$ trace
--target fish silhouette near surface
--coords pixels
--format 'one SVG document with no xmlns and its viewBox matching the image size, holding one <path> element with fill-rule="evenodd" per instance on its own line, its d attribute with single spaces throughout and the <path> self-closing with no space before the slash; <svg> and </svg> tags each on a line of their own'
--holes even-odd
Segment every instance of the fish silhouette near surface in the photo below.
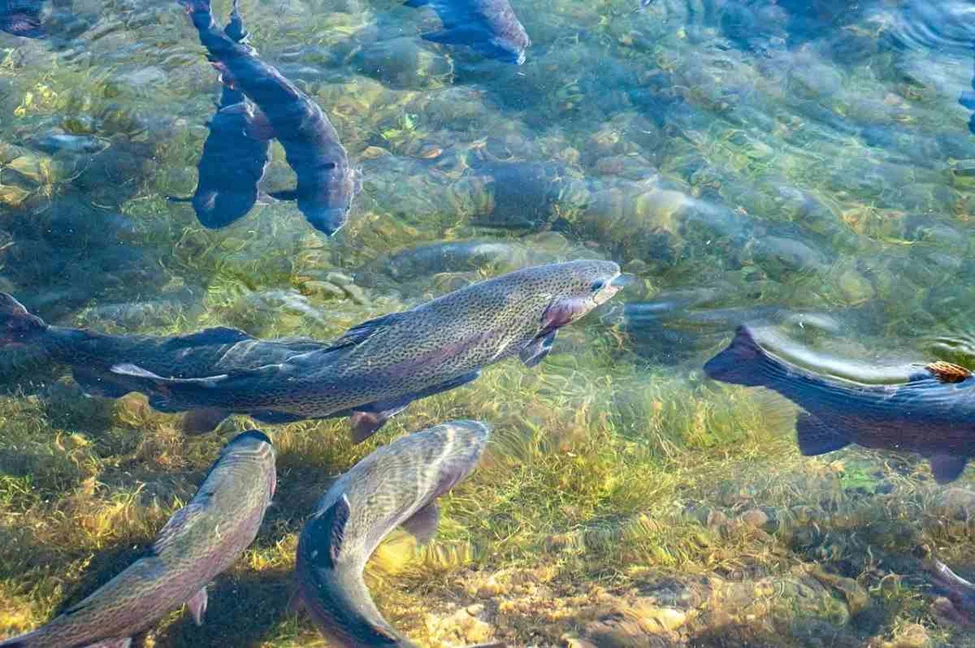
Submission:
<svg viewBox="0 0 975 648">
<path fill-rule="evenodd" d="M 963 367 L 943 362 L 935 362 L 915 371 L 904 381 L 888 384 L 869 384 L 818 374 L 793 364 L 761 347 L 748 327 L 739 327 L 731 344 L 704 365 L 704 371 L 711 378 L 733 384 L 765 387 L 781 394 L 802 408 L 796 423 L 798 443 L 803 455 L 817 455 L 840 449 L 852 443 L 867 447 L 915 452 L 929 458 L 934 478 L 942 484 L 960 477 L 969 458 L 975 455 L 975 382 L 971 372 Z"/>
<path fill-rule="evenodd" d="M 414 645 L 399 635 L 377 610 L 363 579 L 363 570 L 369 558 L 383 539 L 397 527 L 401 527 L 425 544 L 436 534 L 439 518 L 438 499 L 466 478 L 475 468 L 489 438 L 488 428 L 476 421 L 451 421 L 401 438 L 373 452 L 336 480 L 321 499 L 315 512 L 305 525 L 299 538 L 295 570 L 302 602 L 326 637 L 342 646 L 361 648 L 384 646 L 408 647 Z"/>
<path fill-rule="evenodd" d="M 250 431 L 237 436 L 223 450 L 193 499 L 173 515 L 160 532 L 148 555 L 135 562 L 102 587 L 37 630 L 0 643 L 1 648 L 126 648 L 131 645 L 131 637 L 145 631 L 178 606 L 187 603 L 196 622 L 200 624 L 207 606 L 206 587 L 210 581 L 232 565 L 255 538 L 275 489 L 276 477 L 274 448 L 262 432 Z"/>
<path fill-rule="evenodd" d="M 206 329 L 189 335 L 167 337 L 144 335 L 109 335 L 83 329 L 48 325 L 8 294 L 0 293 L 0 347 L 29 346 L 43 360 L 70 366 L 75 380 L 84 391 L 90 395 L 118 398 L 142 388 L 142 382 L 112 371 L 112 367 L 121 363 L 134 363 L 150 371 L 185 378 L 211 375 L 236 369 L 253 368 L 284 361 L 292 356 L 328 346 L 308 339 L 258 340 L 237 329 L 223 327 Z M 208 410 L 190 411 L 191 419 L 183 423 L 191 433 L 209 430 L 227 416 L 227 412 Z"/>
<path fill-rule="evenodd" d="M 190 202 L 201 224 L 212 229 L 224 227 L 240 219 L 252 209 L 259 196 L 259 184 L 264 176 L 269 158 L 269 127 L 265 117 L 237 86 L 224 83 L 217 112 L 208 124 L 209 131 L 198 166 L 198 183 L 194 195 L 189 198 L 169 198 L 173 202 Z M 224 32 L 227 37 L 238 43 L 245 41 L 246 35 L 240 14 L 236 7 Z"/>
<path fill-rule="evenodd" d="M 0 0 L 0 30 L 18 36 L 29 38 L 45 38 L 48 34 L 42 23 L 41 16 L 45 0 Z"/>
<path fill-rule="evenodd" d="M 404 409 L 412 401 L 461 386 L 476 379 L 482 368 L 516 355 L 528 366 L 534 366 L 550 352 L 558 330 L 610 299 L 620 288 L 619 265 L 608 261 L 586 260 L 530 267 L 477 283 L 405 311 L 384 316 L 356 325 L 327 347 L 255 369 L 223 372 L 192 378 L 172 377 L 132 363 L 114 367 L 113 371 L 126 380 L 143 381 L 139 390 L 149 394 L 151 403 L 160 410 L 217 409 L 244 414 L 258 413 L 263 421 L 351 416 L 354 441 L 362 441 L 380 428 L 389 417 Z"/>
<path fill-rule="evenodd" d="M 526 60 L 526 50 L 531 44 L 528 34 L 512 8 L 508 0 L 407 0 L 405 4 L 411 7 L 432 6 L 443 24 L 443 30 L 422 35 L 423 39 L 436 43 L 467 46 L 486 57 L 520 65 Z"/>
<path fill-rule="evenodd" d="M 337 132 L 319 105 L 276 69 L 259 58 L 253 48 L 234 39 L 218 28 L 212 16 L 209 0 L 181 0 L 198 32 L 201 44 L 207 49 L 210 59 L 221 72 L 223 82 L 241 91 L 257 107 L 269 126 L 269 133 L 282 144 L 287 161 L 297 176 L 296 189 L 269 193 L 272 197 L 284 200 L 296 200 L 298 208 L 314 227 L 328 235 L 334 234 L 345 224 L 355 196 L 360 190 L 361 180 L 359 172 L 351 167 L 346 150 L 340 142 Z"/>
</svg>

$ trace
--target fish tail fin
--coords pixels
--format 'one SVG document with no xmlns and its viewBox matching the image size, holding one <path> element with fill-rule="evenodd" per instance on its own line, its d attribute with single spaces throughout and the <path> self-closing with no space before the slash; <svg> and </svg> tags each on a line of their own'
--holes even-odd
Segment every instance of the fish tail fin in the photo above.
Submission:
<svg viewBox="0 0 975 648">
<path fill-rule="evenodd" d="M 7 345 L 25 344 L 32 341 L 47 330 L 48 326 L 42 319 L 32 314 L 19 302 L 12 296 L 6 293 L 0 293 L 0 347 Z"/>
<path fill-rule="evenodd" d="M 763 364 L 768 363 L 770 359 L 767 353 L 757 342 L 751 329 L 746 326 L 740 326 L 728 347 L 709 360 L 704 366 L 704 371 L 707 376 L 713 379 L 728 383 L 750 386 L 760 386 L 765 384 L 763 372 L 759 370 Z"/>
</svg>

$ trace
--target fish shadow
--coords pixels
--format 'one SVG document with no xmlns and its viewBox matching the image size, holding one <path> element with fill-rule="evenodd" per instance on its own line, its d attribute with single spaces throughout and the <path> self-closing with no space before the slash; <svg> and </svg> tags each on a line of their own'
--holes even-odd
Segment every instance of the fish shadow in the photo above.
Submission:
<svg viewBox="0 0 975 648">
<path fill-rule="evenodd" d="M 208 587 L 208 608 L 202 625 L 197 626 L 189 614 L 184 614 L 175 622 L 156 635 L 156 645 L 169 647 L 234 646 L 243 647 L 260 646 L 289 613 L 293 606 L 294 593 L 292 571 L 280 570 L 247 571 L 220 577 Z"/>
</svg>

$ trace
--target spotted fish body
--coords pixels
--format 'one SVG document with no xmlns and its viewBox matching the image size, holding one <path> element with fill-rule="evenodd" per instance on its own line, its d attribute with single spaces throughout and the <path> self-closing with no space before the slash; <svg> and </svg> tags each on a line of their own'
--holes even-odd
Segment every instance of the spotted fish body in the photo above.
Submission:
<svg viewBox="0 0 975 648">
<path fill-rule="evenodd" d="M 449 491 L 473 471 L 487 443 L 489 431 L 483 424 L 472 421 L 453 421 L 411 434 L 375 451 L 336 480 L 325 494 L 301 533 L 297 551 L 296 574 L 303 602 L 318 626 L 329 639 L 347 647 L 412 646 L 385 621 L 373 602 L 362 577 L 364 567 L 380 542 L 396 527 L 402 526 L 425 543 L 435 534 L 438 519 L 437 498 Z"/>
<path fill-rule="evenodd" d="M 352 328 L 330 346 L 257 369 L 188 380 L 171 379 L 141 371 L 139 367 L 116 367 L 116 371 L 144 381 L 152 403 L 165 410 L 211 407 L 240 413 L 273 412 L 283 418 L 320 418 L 351 415 L 357 441 L 367 437 L 389 417 L 407 406 L 411 401 L 460 386 L 477 378 L 481 368 L 517 355 L 529 366 L 536 364 L 550 351 L 558 330 L 611 298 L 618 290 L 619 267 L 614 262 L 587 260 L 531 267 L 468 286 L 407 311 L 380 317 Z"/>
<path fill-rule="evenodd" d="M 111 371 L 111 367 L 125 363 L 132 363 L 163 375 L 185 378 L 206 376 L 228 371 L 259 367 L 271 363 L 282 362 L 295 355 L 306 353 L 311 350 L 325 348 L 325 344 L 305 339 L 258 340 L 237 329 L 218 327 L 183 336 L 107 335 L 84 329 L 51 326 L 29 312 L 9 294 L 0 293 L 0 346 L 31 346 L 51 362 L 69 365 L 77 382 L 89 394 L 116 398 L 142 388 L 142 382 Z"/>
<path fill-rule="evenodd" d="M 42 24 L 41 14 L 45 0 L 0 0 L 0 30 L 4 31 L 13 35 L 29 38 L 45 38 L 48 34 Z"/>
<path fill-rule="evenodd" d="M 0 643 L 2 648 L 66 648 L 128 646 L 128 638 L 149 628 L 176 607 L 188 602 L 195 618 L 199 624 L 206 607 L 206 586 L 211 580 L 231 566 L 255 538 L 275 489 L 275 453 L 269 440 L 262 432 L 252 431 L 239 435 L 224 448 L 194 498 L 167 522 L 147 556 L 137 561 L 89 596 L 37 630 Z"/>
<path fill-rule="evenodd" d="M 198 32 L 201 43 L 208 51 L 211 59 L 227 74 L 225 81 L 239 88 L 260 110 L 266 118 L 274 137 L 280 142 L 285 151 L 287 161 L 297 176 L 297 187 L 292 191 L 272 193 L 274 197 L 296 200 L 298 208 L 313 226 L 329 236 L 344 226 L 354 197 L 359 190 L 359 173 L 350 166 L 346 150 L 340 142 L 337 132 L 319 105 L 276 69 L 259 58 L 251 47 L 235 41 L 216 26 L 211 11 L 209 0 L 182 0 Z"/>
<path fill-rule="evenodd" d="M 774 355 L 761 347 L 748 327 L 740 327 L 731 345 L 704 365 L 704 372 L 712 378 L 734 384 L 767 387 L 786 397 L 804 410 L 797 419 L 798 444 L 804 455 L 817 455 L 836 450 L 852 443 L 867 447 L 915 452 L 929 458 L 935 478 L 942 483 L 956 479 L 964 469 L 967 459 L 975 455 L 975 379 L 967 369 L 946 363 L 934 363 L 915 372 L 903 383 L 874 385 L 815 374 Z"/>
</svg>

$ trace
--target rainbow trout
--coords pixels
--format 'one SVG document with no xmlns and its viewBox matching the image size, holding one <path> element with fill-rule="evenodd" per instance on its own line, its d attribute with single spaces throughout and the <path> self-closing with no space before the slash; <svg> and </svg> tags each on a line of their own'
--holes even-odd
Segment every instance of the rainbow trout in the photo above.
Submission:
<svg viewBox="0 0 975 648">
<path fill-rule="evenodd" d="M 175 513 L 163 528 L 147 556 L 137 561 L 89 596 L 37 630 L 0 643 L 1 648 L 127 648 L 131 643 L 131 637 L 149 628 L 176 607 L 187 603 L 196 622 L 200 624 L 207 605 L 206 585 L 214 578 L 232 565 L 255 538 L 275 489 L 275 454 L 269 439 L 258 430 L 240 434 L 224 448 L 195 496 L 186 506 Z"/>
<path fill-rule="evenodd" d="M 508 0 L 408 0 L 404 3 L 412 8 L 429 5 L 435 10 L 443 25 L 443 30 L 422 35 L 423 39 L 431 42 L 467 46 L 486 57 L 520 65 L 526 60 L 526 50 L 531 44 L 528 34 L 512 8 Z"/>
<path fill-rule="evenodd" d="M 813 373 L 774 355 L 760 346 L 748 327 L 739 327 L 731 344 L 704 365 L 704 371 L 711 378 L 733 384 L 765 387 L 781 394 L 802 408 L 796 424 L 799 448 L 804 455 L 817 455 L 841 449 L 852 442 L 866 447 L 916 452 L 929 458 L 935 479 L 942 484 L 960 477 L 969 457 L 975 455 L 975 430 L 970 422 L 975 418 L 975 379 L 969 369 L 942 362 L 930 364 L 911 374 L 905 382 L 873 385 Z"/>
<path fill-rule="evenodd" d="M 120 377 L 144 383 L 140 390 L 150 395 L 150 403 L 162 410 L 213 408 L 244 414 L 260 413 L 260 420 L 281 422 L 300 419 L 351 416 L 355 442 L 363 441 L 414 400 L 458 387 L 477 379 L 482 368 L 516 355 L 528 366 L 534 366 L 550 352 L 558 330 L 610 299 L 620 288 L 618 264 L 606 261 L 587 260 L 531 267 L 474 284 L 409 310 L 372 319 L 351 329 L 327 347 L 263 367 L 193 378 L 166 377 L 147 368 L 128 364 L 112 368 Z"/>
<path fill-rule="evenodd" d="M 28 38 L 45 38 L 48 34 L 42 23 L 41 15 L 45 0 L 0 0 L 0 30 L 16 36 Z"/>
<path fill-rule="evenodd" d="M 298 208 L 313 226 L 327 235 L 333 234 L 344 225 L 354 197 L 360 189 L 360 174 L 350 166 L 346 150 L 340 142 L 337 132 L 319 105 L 276 69 L 260 59 L 252 48 L 231 38 L 217 27 L 212 16 L 209 0 L 181 0 L 198 32 L 201 44 L 208 50 L 210 58 L 221 71 L 224 82 L 239 89 L 256 105 L 267 120 L 273 135 L 282 145 L 288 162 L 297 176 L 297 188 L 268 194 L 282 200 L 296 200 Z"/>
<path fill-rule="evenodd" d="M 188 335 L 169 337 L 142 335 L 107 335 L 83 329 L 52 326 L 27 311 L 18 301 L 8 294 L 0 292 L 0 349 L 29 346 L 42 357 L 53 362 L 70 366 L 75 380 L 84 391 L 90 395 L 118 398 L 130 392 L 142 390 L 143 382 L 111 371 L 112 367 L 121 363 L 135 363 L 151 371 L 178 377 L 206 376 L 226 371 L 260 367 L 271 363 L 282 362 L 292 356 L 327 347 L 327 344 L 305 339 L 258 340 L 237 329 L 221 327 L 207 329 Z M 184 424 L 188 432 L 199 432 L 212 428 L 226 416 L 225 412 L 210 410 L 196 410 Z M 260 412 L 255 412 L 255 418 L 260 418 Z"/>
<path fill-rule="evenodd" d="M 400 636 L 377 610 L 363 579 L 363 570 L 369 558 L 383 539 L 400 525 L 424 544 L 432 539 L 437 530 L 439 515 L 437 499 L 467 477 L 475 468 L 489 437 L 488 427 L 473 421 L 453 421 L 405 436 L 375 451 L 336 480 L 322 498 L 316 511 L 303 528 L 297 549 L 296 572 L 301 599 L 317 625 L 329 640 L 350 648 L 415 645 Z"/>
<path fill-rule="evenodd" d="M 260 183 L 264 176 L 269 157 L 266 119 L 236 86 L 224 84 L 216 113 L 208 123 L 209 132 L 198 165 L 198 184 L 193 196 L 188 198 L 169 197 L 170 202 L 190 202 L 202 226 L 213 229 L 224 227 L 240 219 L 250 211 L 258 199 Z M 224 30 L 226 36 L 236 42 L 244 42 L 247 35 L 237 7 L 235 5 L 230 21 Z"/>
</svg>

